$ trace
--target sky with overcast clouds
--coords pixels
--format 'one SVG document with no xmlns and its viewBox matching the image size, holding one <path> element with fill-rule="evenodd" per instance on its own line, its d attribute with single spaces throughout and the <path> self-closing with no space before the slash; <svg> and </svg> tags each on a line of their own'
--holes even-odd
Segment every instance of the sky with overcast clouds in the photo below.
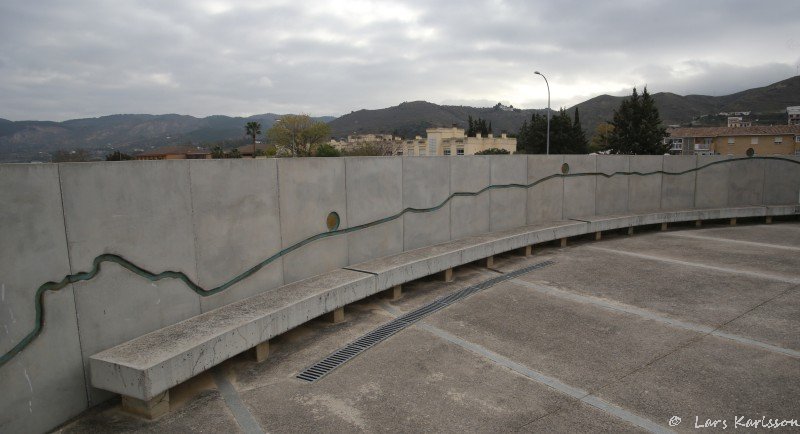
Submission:
<svg viewBox="0 0 800 434">
<path fill-rule="evenodd" d="M 541 108 L 547 105 L 547 91 L 542 78 L 533 74 L 534 69 L 543 72 L 550 82 L 553 107 L 567 107 L 600 94 L 629 95 L 631 87 L 647 85 L 651 92 L 722 95 L 769 84 L 798 74 L 800 66 L 799 2 L 795 0 L 733 1 L 723 0 L 667 1 L 652 0 L 582 1 L 469 0 L 317 1 L 125 0 L 3 0 L 0 4 L 0 118 L 58 120 L 121 113 L 177 113 L 197 116 L 303 112 L 316 116 L 346 114 L 353 110 L 382 108 L 417 99 L 442 104 L 490 106 L 500 102 L 524 108 Z"/>
</svg>

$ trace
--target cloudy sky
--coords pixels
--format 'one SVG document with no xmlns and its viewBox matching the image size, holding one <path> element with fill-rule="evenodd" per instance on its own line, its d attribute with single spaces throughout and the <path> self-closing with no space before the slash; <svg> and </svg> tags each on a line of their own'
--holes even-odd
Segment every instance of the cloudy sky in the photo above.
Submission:
<svg viewBox="0 0 800 434">
<path fill-rule="evenodd" d="M 634 85 L 660 91 L 721 95 L 768 84 L 796 75 L 800 66 L 799 1 L 771 1 L 668 1 L 646 0 L 536 2 L 522 0 L 460 1 L 440 0 L 347 1 L 95 0 L 3 0 L 0 4 L 0 118 L 58 120 L 121 113 L 176 113 L 203 116 L 214 114 L 243 115 L 271 112 L 338 116 L 354 110 L 382 108 L 413 100 L 425 100 L 441 104 L 489 106 L 499 102 L 525 108 L 542 108 L 548 103 L 545 83 L 533 70 L 542 71 L 550 81 L 553 107 L 569 106 L 600 94 L 626 95 Z"/>
</svg>

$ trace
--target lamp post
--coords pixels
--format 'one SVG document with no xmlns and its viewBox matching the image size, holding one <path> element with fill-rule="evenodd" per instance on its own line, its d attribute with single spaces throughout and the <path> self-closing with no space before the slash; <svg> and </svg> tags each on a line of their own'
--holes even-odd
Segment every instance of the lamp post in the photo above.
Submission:
<svg viewBox="0 0 800 434">
<path fill-rule="evenodd" d="M 549 146 L 550 124 L 550 93 L 549 84 L 545 76 L 538 71 L 535 71 L 534 73 L 543 77 L 546 83 L 548 92 L 548 96 L 547 119 L 547 129 L 546 148 L 546 152 L 549 156 Z"/>
</svg>

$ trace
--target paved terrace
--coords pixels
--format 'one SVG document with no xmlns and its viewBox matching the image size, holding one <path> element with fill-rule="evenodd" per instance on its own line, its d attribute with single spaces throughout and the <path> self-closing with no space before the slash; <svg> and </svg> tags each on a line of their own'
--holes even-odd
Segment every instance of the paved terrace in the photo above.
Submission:
<svg viewBox="0 0 800 434">
<path fill-rule="evenodd" d="M 800 223 L 793 221 L 768 225 L 752 223 L 735 226 L 671 226 L 668 232 L 606 233 L 600 242 L 588 237 L 572 241 L 566 248 L 537 246 L 533 256 L 498 255 L 491 269 L 472 264 L 456 269 L 456 280 L 448 284 L 431 277 L 404 285 L 401 299 L 394 301 L 373 297 L 346 308 L 346 321 L 335 325 L 318 319 L 270 341 L 270 358 L 258 365 L 245 353 L 172 389 L 170 413 L 152 422 L 121 412 L 114 401 L 93 409 L 61 428 L 61 432 L 371 432 L 378 431 L 401 432 L 660 432 L 665 431 L 696 432 L 695 423 L 719 420 L 717 427 L 758 419 L 800 419 Z M 489 288 L 431 315 L 368 350 L 312 384 L 295 378 L 300 371 L 401 313 L 411 311 L 445 295 L 504 273 L 549 260 L 555 263 Z"/>
</svg>

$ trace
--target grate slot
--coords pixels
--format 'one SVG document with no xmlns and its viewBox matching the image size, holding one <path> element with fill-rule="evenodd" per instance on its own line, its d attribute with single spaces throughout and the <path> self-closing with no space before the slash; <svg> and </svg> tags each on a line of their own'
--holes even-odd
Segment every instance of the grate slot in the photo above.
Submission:
<svg viewBox="0 0 800 434">
<path fill-rule="evenodd" d="M 397 318 L 367 333 L 299 373 L 296 378 L 309 382 L 315 382 L 359 354 L 393 335 L 412 324 L 429 315 L 473 294 L 484 290 L 500 283 L 541 268 L 554 264 L 554 261 L 548 260 L 492 278 L 445 296 L 415 310 L 404 314 Z"/>
</svg>

